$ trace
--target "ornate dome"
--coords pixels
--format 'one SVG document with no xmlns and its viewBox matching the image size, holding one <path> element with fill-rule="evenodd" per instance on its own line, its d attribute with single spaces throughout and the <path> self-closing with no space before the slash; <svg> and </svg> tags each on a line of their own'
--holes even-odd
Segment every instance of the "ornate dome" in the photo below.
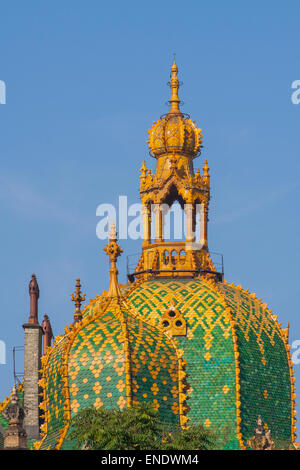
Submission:
<svg viewBox="0 0 300 470">
<path fill-rule="evenodd" d="M 148 132 L 149 134 L 149 139 L 148 141 L 150 150 L 155 157 L 168 153 L 178 152 L 194 157 L 199 153 L 201 146 L 202 138 L 201 129 L 197 128 L 194 121 L 190 119 L 180 111 L 179 106 L 180 101 L 178 95 L 179 82 L 177 76 L 178 68 L 175 62 L 171 70 L 172 72 L 170 84 L 172 95 L 170 101 L 170 112 L 157 122 L 156 121 Z"/>
<path fill-rule="evenodd" d="M 44 401 L 42 405 L 45 413 L 44 437 L 37 447 L 43 449 L 53 448 L 70 449 L 74 445 L 68 438 L 70 419 L 80 410 L 88 407 L 123 408 L 133 403 L 144 401 L 151 402 L 158 410 L 163 421 L 172 425 L 200 424 L 226 438 L 219 442 L 220 448 L 235 449 L 246 449 L 248 440 L 252 437 L 258 415 L 262 416 L 265 425 L 272 430 L 272 437 L 279 447 L 287 448 L 294 439 L 295 427 L 294 421 L 292 373 L 285 329 L 281 329 L 274 315 L 253 295 L 239 287 L 207 280 L 179 279 L 159 279 L 135 283 L 122 288 L 123 297 L 107 297 L 107 293 L 90 302 L 84 311 L 82 320 L 78 322 L 62 337 L 57 338 L 54 346 L 43 360 L 43 377 L 41 384 L 44 388 Z M 185 323 L 186 333 L 175 333 L 165 330 L 162 318 L 166 319 L 166 313 L 174 311 L 174 307 Z"/>
</svg>

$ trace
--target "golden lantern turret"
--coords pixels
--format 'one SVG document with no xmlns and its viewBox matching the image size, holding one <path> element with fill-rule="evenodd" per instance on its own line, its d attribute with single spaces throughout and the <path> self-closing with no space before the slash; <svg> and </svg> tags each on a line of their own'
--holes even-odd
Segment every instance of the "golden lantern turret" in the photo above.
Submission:
<svg viewBox="0 0 300 470">
<path fill-rule="evenodd" d="M 208 251 L 207 233 L 208 209 L 210 194 L 210 186 L 209 167 L 205 159 L 202 175 L 198 169 L 195 175 L 193 161 L 200 153 L 202 145 L 202 137 L 201 130 L 191 118 L 180 110 L 178 67 L 175 61 L 172 66 L 169 85 L 171 89 L 171 96 L 169 102 L 170 108 L 168 113 L 155 122 L 149 132 L 149 138 L 148 142 L 151 155 L 157 160 L 156 171 L 153 175 L 146 167 L 145 160 L 142 165 L 140 180 L 140 195 L 143 207 L 143 252 L 136 269 L 136 273 L 141 272 L 149 272 L 153 275 L 164 276 L 169 275 L 191 276 L 191 273 L 197 276 L 200 270 L 209 272 L 214 270 Z M 165 239 L 164 228 L 165 214 L 175 201 L 178 201 L 185 212 L 186 222 L 185 240 L 172 242 Z M 196 214 L 200 213 L 200 227 L 196 233 Z M 151 233 L 151 221 L 155 218 L 155 233 Z"/>
</svg>

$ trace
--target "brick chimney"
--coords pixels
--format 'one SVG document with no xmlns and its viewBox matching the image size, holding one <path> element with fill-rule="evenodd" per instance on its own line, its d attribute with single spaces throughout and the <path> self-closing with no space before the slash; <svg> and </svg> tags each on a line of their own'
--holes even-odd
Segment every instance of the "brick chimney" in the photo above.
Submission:
<svg viewBox="0 0 300 470">
<path fill-rule="evenodd" d="M 38 310 L 39 288 L 36 277 L 33 273 L 29 286 L 30 306 L 30 312 L 28 322 L 23 325 L 25 335 L 24 344 L 24 406 L 26 410 L 26 415 L 24 421 L 24 426 L 28 439 L 39 439 L 40 435 L 40 429 L 39 416 L 40 412 L 39 407 L 40 400 L 39 393 L 40 392 L 38 384 L 40 377 L 42 344 L 43 329 L 38 322 Z"/>
</svg>

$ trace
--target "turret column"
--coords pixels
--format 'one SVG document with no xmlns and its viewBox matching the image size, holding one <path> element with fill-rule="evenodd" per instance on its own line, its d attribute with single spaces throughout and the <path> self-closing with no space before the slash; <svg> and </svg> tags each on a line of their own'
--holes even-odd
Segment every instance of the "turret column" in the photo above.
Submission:
<svg viewBox="0 0 300 470">
<path fill-rule="evenodd" d="M 150 243 L 151 239 L 151 212 L 149 207 L 145 206 L 142 207 L 143 225 L 143 241 L 145 244 Z"/>
<path fill-rule="evenodd" d="M 160 205 L 159 204 L 155 204 L 154 206 L 155 218 L 155 233 L 156 231 L 155 238 L 155 242 L 162 242 L 163 240 L 163 218 L 162 209 Z"/>
<path fill-rule="evenodd" d="M 189 203 L 185 205 L 186 223 L 186 243 L 190 243 L 195 241 L 195 236 L 193 228 L 194 226 L 194 213 L 193 215 L 194 209 L 193 204 Z"/>
<path fill-rule="evenodd" d="M 203 202 L 202 202 L 200 206 L 200 243 L 202 246 L 202 248 L 207 248 L 208 246 L 207 232 L 208 218 L 208 210 L 207 203 Z"/>
</svg>

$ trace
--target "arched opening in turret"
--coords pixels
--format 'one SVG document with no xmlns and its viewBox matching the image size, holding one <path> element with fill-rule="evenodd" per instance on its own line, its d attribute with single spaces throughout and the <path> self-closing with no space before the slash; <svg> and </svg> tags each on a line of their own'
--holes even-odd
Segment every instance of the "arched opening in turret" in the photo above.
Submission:
<svg viewBox="0 0 300 470">
<path fill-rule="evenodd" d="M 176 186 L 172 185 L 169 190 L 164 200 L 161 205 L 162 206 L 163 226 L 163 237 L 164 241 L 180 241 L 184 239 L 185 214 L 184 210 L 185 202 L 182 196 L 180 195 Z"/>
<path fill-rule="evenodd" d="M 179 193 L 177 188 L 173 183 L 169 190 L 167 195 L 162 203 L 167 205 L 170 207 L 174 204 L 172 203 L 178 202 L 183 210 L 184 208 L 185 202 L 183 198 Z"/>
<path fill-rule="evenodd" d="M 184 264 L 186 258 L 186 254 L 185 250 L 181 250 L 179 254 L 179 260 L 180 264 Z"/>
<path fill-rule="evenodd" d="M 206 239 L 206 233 L 207 229 L 206 225 L 207 217 L 205 210 L 206 205 L 199 199 L 192 202 L 186 202 L 174 184 L 169 189 L 165 197 L 161 203 L 157 204 L 150 204 L 144 208 L 146 217 L 144 223 L 148 225 L 148 230 L 145 231 L 148 239 L 154 238 L 156 242 L 169 241 L 173 242 L 177 241 L 196 242 L 204 243 Z M 155 232 L 155 237 L 153 236 Z"/>
</svg>

